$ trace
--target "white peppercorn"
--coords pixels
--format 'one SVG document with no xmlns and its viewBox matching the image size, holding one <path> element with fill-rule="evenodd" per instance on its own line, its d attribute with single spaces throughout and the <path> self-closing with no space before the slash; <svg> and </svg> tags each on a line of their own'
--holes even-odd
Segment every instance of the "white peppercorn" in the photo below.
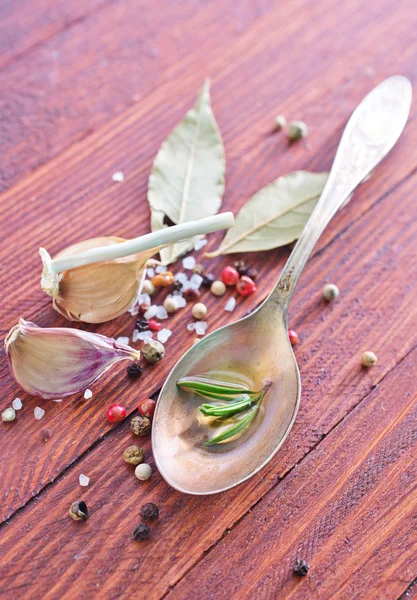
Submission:
<svg viewBox="0 0 417 600">
<path fill-rule="evenodd" d="M 9 422 L 13 421 L 16 417 L 16 413 L 14 409 L 15 408 L 9 407 L 2 412 L 1 417 L 3 422 Z"/>
<path fill-rule="evenodd" d="M 174 313 L 178 310 L 178 306 L 176 302 L 174 297 L 168 297 L 163 301 L 163 306 L 168 313 Z"/>
<path fill-rule="evenodd" d="M 142 288 L 141 293 L 144 294 L 152 295 L 155 291 L 155 287 L 153 283 L 149 280 L 144 280 Z"/>
<path fill-rule="evenodd" d="M 325 300 L 330 302 L 331 301 L 337 298 L 339 294 L 339 290 L 337 286 L 333 284 L 326 284 L 323 289 L 322 293 Z"/>
<path fill-rule="evenodd" d="M 200 320 L 205 318 L 207 314 L 207 308 L 205 304 L 202 303 L 198 303 L 193 306 L 192 310 L 192 314 L 195 319 Z"/>
<path fill-rule="evenodd" d="M 135 474 L 136 478 L 142 481 L 144 481 L 150 478 L 152 474 L 152 469 L 150 465 L 146 463 L 140 463 L 135 469 Z"/>
<path fill-rule="evenodd" d="M 368 368 L 376 364 L 377 360 L 377 356 L 372 352 L 371 351 L 367 351 L 362 354 L 361 361 L 361 363 L 363 367 Z"/>
<path fill-rule="evenodd" d="M 221 296 L 225 294 L 226 290 L 226 285 L 222 282 L 224 281 L 217 280 L 212 283 L 210 290 L 213 295 L 217 296 Z"/>
</svg>

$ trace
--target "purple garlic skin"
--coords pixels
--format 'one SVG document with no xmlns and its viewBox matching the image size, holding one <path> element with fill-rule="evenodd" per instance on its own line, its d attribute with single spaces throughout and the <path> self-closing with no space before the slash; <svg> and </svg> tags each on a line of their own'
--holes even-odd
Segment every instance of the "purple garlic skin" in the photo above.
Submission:
<svg viewBox="0 0 417 600">
<path fill-rule="evenodd" d="M 101 335 L 69 328 L 42 328 L 20 317 L 19 323 L 10 330 L 5 340 L 5 348 L 11 373 L 22 388 L 30 394 L 47 399 L 53 399 L 73 395 L 85 389 L 115 363 L 124 359 L 139 360 L 140 352 L 128 346 L 120 344 L 113 339 Z"/>
</svg>

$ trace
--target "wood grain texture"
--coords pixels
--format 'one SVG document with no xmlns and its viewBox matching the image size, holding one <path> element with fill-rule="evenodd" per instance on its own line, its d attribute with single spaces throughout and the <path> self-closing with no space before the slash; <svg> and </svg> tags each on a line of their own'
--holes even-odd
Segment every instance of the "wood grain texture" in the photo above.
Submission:
<svg viewBox="0 0 417 600">
<path fill-rule="evenodd" d="M 27 398 L 10 378 L 2 352 L 0 366 L 2 408 L 18 394 L 25 404 L 15 423 L 0 428 L 1 455 L 6 456 L 0 488 L 2 525 L 0 574 L 5 598 L 121 597 L 160 598 L 173 586 L 173 597 L 188 597 L 198 582 L 203 598 L 224 596 L 211 580 L 219 566 L 235 564 L 227 552 L 229 538 L 237 548 L 254 521 L 258 528 L 262 503 L 273 513 L 280 510 L 280 526 L 296 522 L 297 513 L 281 506 L 281 488 L 295 494 L 310 477 L 308 464 L 327 476 L 302 492 L 313 509 L 306 514 L 302 532 L 293 524 L 292 546 L 283 548 L 275 521 L 258 541 L 266 550 L 266 558 L 245 542 L 235 556 L 239 578 L 248 584 L 238 592 L 259 598 L 285 595 L 332 598 L 340 587 L 347 598 L 356 597 L 347 575 L 370 598 L 379 598 L 376 581 L 388 599 L 413 593 L 417 570 L 414 562 L 411 511 L 415 510 L 412 486 L 414 464 L 406 463 L 416 444 L 404 428 L 412 412 L 413 384 L 409 372 L 415 371 L 416 324 L 415 285 L 417 272 L 415 208 L 417 119 L 415 110 L 398 147 L 326 230 L 302 279 L 291 309 L 290 322 L 303 338 L 297 351 L 304 385 L 302 406 L 289 440 L 260 476 L 216 498 L 190 498 L 171 491 L 157 474 L 142 487 L 121 459 L 122 450 L 133 441 L 126 422 L 112 429 L 103 416 L 108 405 L 121 398 L 131 414 L 139 398 L 157 391 L 176 359 L 193 341 L 186 329 L 190 308 L 169 320 L 174 334 L 167 344 L 167 357 L 135 384 L 125 378 L 123 364 L 115 368 L 94 386 L 92 402 L 75 398 L 58 404 Z M 149 230 L 146 190 L 150 164 L 162 140 L 192 104 L 205 76 L 211 74 L 214 110 L 226 142 L 227 186 L 223 208 L 235 211 L 259 188 L 289 170 L 304 168 L 320 171 L 329 167 L 344 123 L 361 98 L 381 79 L 397 71 L 417 80 L 414 6 L 406 0 L 364 6 L 357 0 L 340 5 L 331 0 L 320 2 L 176 2 L 132 3 L 121 1 L 74 6 L 80 17 L 66 27 L 65 9 L 58 3 L 48 22 L 41 4 L 18 25 L 18 3 L 9 16 L 21 36 L 0 76 L 4 102 L 2 134 L 4 186 L 15 184 L 1 195 L 0 278 L 2 285 L 0 324 L 2 337 L 21 315 L 43 325 L 65 325 L 39 288 L 40 264 L 36 249 L 43 244 L 53 253 L 72 242 L 97 235 L 118 234 L 129 238 Z M 289 252 L 285 249 L 247 256 L 260 271 L 258 295 L 240 302 L 234 315 L 222 312 L 224 302 L 207 296 L 210 330 L 247 312 L 268 292 Z M 161 517 L 149 542 L 142 547 L 129 540 L 141 503 L 152 499 L 160 505 Z M 289 147 L 284 135 L 270 132 L 276 113 L 307 121 L 311 133 L 306 141 Z M 291 549 L 309 550 L 314 570 L 299 589 L 290 577 Z M 68 506 L 82 492 L 89 504 L 92 518 L 85 524 L 72 523 L 67 516 Z M 114 336 L 131 334 L 135 321 L 129 315 L 90 330 Z M 357 543 L 346 571 L 337 564 L 338 542 L 347 530 Z M 320 287 L 331 280 L 343 290 L 339 301 L 329 306 L 321 302 Z M 360 353 L 370 347 L 380 356 L 378 366 L 365 374 L 359 366 Z M 379 382 L 391 404 L 388 416 L 366 408 L 381 401 Z M 348 456 L 339 443 L 338 435 L 359 440 Z M 374 471 L 360 458 L 367 447 L 375 448 Z M 81 471 L 91 476 L 91 486 L 83 493 L 77 482 Z M 202 262 L 217 274 L 230 258 Z M 370 491 L 369 529 L 359 527 Z M 33 409 L 37 404 L 47 410 L 42 422 L 34 421 Z M 123 184 L 112 183 L 111 174 L 120 168 L 126 174 Z M 354 502 L 343 501 L 349 489 L 362 492 Z M 383 532 L 366 541 L 381 516 Z M 52 440 L 42 442 L 41 429 L 50 428 Z M 25 34 L 24 28 L 39 19 L 44 23 Z M 380 481 L 394 479 L 392 494 Z M 218 246 L 220 234 L 210 237 L 210 248 Z M 248 551 L 257 560 L 242 566 Z M 144 441 L 147 457 L 151 457 L 150 441 Z M 279 549 L 269 552 L 269 537 Z M 385 555 L 380 567 L 372 562 Z M 370 577 L 367 561 L 375 567 Z"/>
</svg>

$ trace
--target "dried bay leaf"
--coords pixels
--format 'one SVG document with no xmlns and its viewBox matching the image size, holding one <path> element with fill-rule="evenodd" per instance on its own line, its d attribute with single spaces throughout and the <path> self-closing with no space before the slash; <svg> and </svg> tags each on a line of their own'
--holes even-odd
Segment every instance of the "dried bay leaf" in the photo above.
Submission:
<svg viewBox="0 0 417 600">
<path fill-rule="evenodd" d="M 210 105 L 210 82 L 206 80 L 194 107 L 190 110 L 162 144 L 155 159 L 149 180 L 148 199 L 151 210 L 151 230 L 156 231 L 166 227 L 167 221 L 177 224 L 195 220 L 216 214 L 220 210 L 225 184 L 225 156 L 222 138 Z M 183 242 L 176 243 L 161 249 L 160 254 L 163 265 L 171 264 L 179 256 L 194 248 L 195 237 Z"/>
<path fill-rule="evenodd" d="M 312 173 L 305 171 L 295 171 L 279 178 L 262 189 L 246 202 L 236 217 L 235 224 L 227 233 L 219 247 L 216 251 L 206 253 L 205 257 L 213 257 L 228 253 L 261 251 L 278 247 L 291 243 L 299 237 L 313 210 L 319 198 L 328 177 L 328 173 Z"/>
</svg>

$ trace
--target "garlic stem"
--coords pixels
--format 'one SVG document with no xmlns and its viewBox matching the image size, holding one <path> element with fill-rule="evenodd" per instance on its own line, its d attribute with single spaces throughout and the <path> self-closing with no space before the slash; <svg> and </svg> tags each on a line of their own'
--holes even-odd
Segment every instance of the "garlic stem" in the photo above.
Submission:
<svg viewBox="0 0 417 600">
<path fill-rule="evenodd" d="M 77 255 L 53 259 L 49 266 L 52 274 L 57 274 L 72 269 L 94 263 L 122 258 L 154 248 L 181 241 L 198 235 L 202 235 L 223 229 L 230 228 L 234 223 L 234 217 L 232 212 L 227 212 L 194 221 L 181 224 L 150 233 L 140 237 L 117 244 L 91 249 Z"/>
</svg>

